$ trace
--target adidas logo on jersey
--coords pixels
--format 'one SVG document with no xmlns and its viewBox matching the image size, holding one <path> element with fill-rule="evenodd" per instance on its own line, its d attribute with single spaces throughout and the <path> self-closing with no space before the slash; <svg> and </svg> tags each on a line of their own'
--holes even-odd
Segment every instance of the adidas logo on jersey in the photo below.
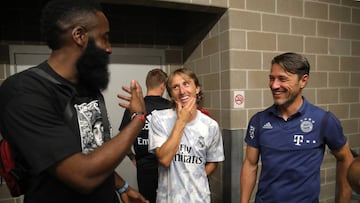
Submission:
<svg viewBox="0 0 360 203">
<path fill-rule="evenodd" d="M 273 128 L 270 122 L 266 122 L 268 123 L 264 124 L 262 128 L 265 129 L 272 129 Z"/>
</svg>

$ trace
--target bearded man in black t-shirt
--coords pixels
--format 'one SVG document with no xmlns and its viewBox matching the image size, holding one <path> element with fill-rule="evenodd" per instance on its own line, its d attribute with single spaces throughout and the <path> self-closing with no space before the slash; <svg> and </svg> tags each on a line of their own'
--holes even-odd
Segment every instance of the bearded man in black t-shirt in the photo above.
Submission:
<svg viewBox="0 0 360 203">
<path fill-rule="evenodd" d="M 106 109 L 101 91 L 106 89 L 109 81 L 108 62 L 112 51 L 109 39 L 109 23 L 98 2 L 94 0 L 52 0 L 44 7 L 41 20 L 41 30 L 49 47 L 52 51 L 50 57 L 38 66 L 16 74 L 6 79 L 0 87 L 0 130 L 3 137 L 7 140 L 29 175 L 25 186 L 24 203 L 68 203 L 72 202 L 81 203 L 119 203 L 117 191 L 123 201 L 147 202 L 143 196 L 127 184 L 114 170 L 124 157 L 144 124 L 144 117 L 145 107 L 141 88 L 137 81 L 131 81 L 130 87 L 122 88 L 128 95 L 117 95 L 126 102 L 119 105 L 137 115 L 122 132 L 110 139 L 111 135 Z"/>
</svg>

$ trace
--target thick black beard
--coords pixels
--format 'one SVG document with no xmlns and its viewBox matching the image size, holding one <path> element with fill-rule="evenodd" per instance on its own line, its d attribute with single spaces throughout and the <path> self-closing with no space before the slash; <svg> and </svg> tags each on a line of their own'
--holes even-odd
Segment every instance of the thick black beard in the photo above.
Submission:
<svg viewBox="0 0 360 203">
<path fill-rule="evenodd" d="M 77 60 L 78 81 L 80 85 L 84 87 L 89 88 L 90 91 L 94 90 L 98 90 L 102 91 L 106 89 L 109 83 L 109 78 L 110 74 L 108 70 L 109 58 L 109 54 L 105 51 L 97 47 L 93 39 L 89 39 L 88 44 L 81 57 Z"/>
</svg>

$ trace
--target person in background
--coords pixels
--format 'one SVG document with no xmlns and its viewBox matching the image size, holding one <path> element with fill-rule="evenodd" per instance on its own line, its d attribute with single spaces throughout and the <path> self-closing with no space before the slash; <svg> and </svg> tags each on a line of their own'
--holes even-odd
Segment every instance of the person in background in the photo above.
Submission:
<svg viewBox="0 0 360 203">
<path fill-rule="evenodd" d="M 207 176 L 211 174 L 216 168 L 219 162 L 224 160 L 223 144 L 221 132 L 217 122 L 197 109 L 197 95 L 200 91 L 200 86 L 199 81 L 195 74 L 190 70 L 185 68 L 180 68 L 171 73 L 167 82 L 167 91 L 173 103 L 173 108 L 164 110 L 157 110 L 153 111 L 149 128 L 149 151 L 155 154 L 159 161 L 159 179 L 156 203 L 162 203 L 185 202 L 199 202 L 210 203 L 211 195 Z"/>
<path fill-rule="evenodd" d="M 246 154 L 243 162 L 240 179 L 241 191 L 241 203 L 249 203 L 256 181 L 259 161 L 261 156 L 261 169 L 255 201 L 256 203 L 269 202 L 303 202 L 312 203 L 319 202 L 320 184 L 320 169 L 324 155 L 326 144 L 336 158 L 338 167 L 337 176 L 339 192 L 337 202 L 350 202 L 351 189 L 346 179 L 347 170 L 353 158 L 347 140 L 342 131 L 342 127 L 338 119 L 332 114 L 308 102 L 302 94 L 302 90 L 306 87 L 309 79 L 310 66 L 306 58 L 299 54 L 290 52 L 281 54 L 272 59 L 269 77 L 269 85 L 273 98 L 274 104 L 265 110 L 257 113 L 250 120 L 245 138 L 246 146 Z"/>
<path fill-rule="evenodd" d="M 41 31 L 49 47 L 52 51 L 48 59 L 37 66 L 11 76 L 4 81 L 0 88 L 0 126 L 1 134 L 7 139 L 21 163 L 27 170 L 29 177 L 26 181 L 26 188 L 24 196 L 24 203 L 63 203 L 67 202 L 86 203 L 119 203 L 118 191 L 123 202 L 147 202 L 143 196 L 131 187 L 118 175 L 113 171 L 125 156 L 136 136 L 144 125 L 144 116 L 145 108 L 141 88 L 137 81 L 132 80 L 129 87 L 122 87 L 126 94 L 117 96 L 124 101 L 118 104 L 136 114 L 132 121 L 116 136 L 109 140 L 111 126 L 107 125 L 106 108 L 102 108 L 103 103 L 101 91 L 107 88 L 109 80 L 108 64 L 110 55 L 112 51 L 109 39 L 109 23 L 98 2 L 94 0 L 54 0 L 48 2 L 43 9 L 41 20 Z"/>
<path fill-rule="evenodd" d="M 144 126 L 133 144 L 135 155 L 130 149 L 128 155 L 129 159 L 134 163 L 137 169 L 137 180 L 139 191 L 142 195 L 152 203 L 156 203 L 156 191 L 158 183 L 158 162 L 156 156 L 152 153 L 148 153 L 148 135 L 149 127 L 151 119 L 151 112 L 154 110 L 160 110 L 164 109 L 171 108 L 171 102 L 163 97 L 166 87 L 167 74 L 161 69 L 156 68 L 149 71 L 146 77 L 146 82 L 147 92 L 144 98 L 147 115 L 146 113 L 146 117 L 145 126 Z M 129 110 L 125 110 L 119 130 L 120 131 L 131 122 L 131 114 Z"/>
</svg>

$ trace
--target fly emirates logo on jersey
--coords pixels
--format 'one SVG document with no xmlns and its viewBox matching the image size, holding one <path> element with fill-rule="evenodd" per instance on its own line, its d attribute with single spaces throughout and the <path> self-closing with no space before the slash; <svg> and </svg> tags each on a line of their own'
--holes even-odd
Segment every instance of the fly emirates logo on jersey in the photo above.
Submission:
<svg viewBox="0 0 360 203">
<path fill-rule="evenodd" d="M 139 136 L 137 138 L 137 143 L 139 146 L 141 145 L 145 146 L 148 146 L 149 142 L 149 139 L 148 138 L 144 138 Z M 143 128 L 142 127 L 142 131 L 148 131 L 149 129 L 149 125 L 150 125 L 149 121 L 151 118 L 151 114 L 150 114 L 146 116 L 145 119 L 145 124 Z"/>
<path fill-rule="evenodd" d="M 185 144 L 180 144 L 179 147 L 178 151 L 175 156 L 174 159 L 174 161 L 186 163 L 195 164 L 203 164 L 203 160 L 202 157 L 198 157 L 194 155 L 191 155 L 191 153 L 193 149 L 192 147 Z"/>
</svg>

